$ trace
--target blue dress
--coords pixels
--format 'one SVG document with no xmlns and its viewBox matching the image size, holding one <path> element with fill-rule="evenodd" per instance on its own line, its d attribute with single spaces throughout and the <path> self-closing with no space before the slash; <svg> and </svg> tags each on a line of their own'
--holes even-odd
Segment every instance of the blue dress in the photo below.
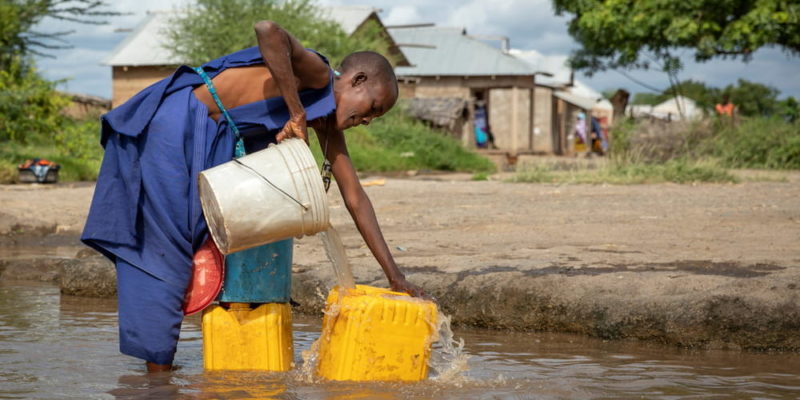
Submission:
<svg viewBox="0 0 800 400">
<path fill-rule="evenodd" d="M 117 263 L 120 312 L 120 343 L 124 353 L 162 364 L 171 362 L 177 340 L 176 319 L 178 330 L 182 318 L 181 303 L 191 275 L 192 256 L 206 238 L 208 230 L 201 209 L 197 186 L 198 172 L 232 160 L 236 138 L 223 117 L 218 122 L 209 117 L 207 107 L 194 96 L 193 90 L 204 82 L 190 67 L 182 66 L 172 75 L 152 85 L 102 117 L 101 142 L 105 151 L 92 202 L 81 240 Z M 289 113 L 283 98 L 279 97 L 243 105 L 228 110 L 245 140 L 248 153 L 266 147 L 289 119 Z M 336 107 L 331 84 L 321 89 L 305 90 L 299 93 L 309 121 L 330 115 Z M 219 58 L 202 66 L 211 79 L 226 69 L 260 64 L 264 61 L 256 46 Z M 143 308 L 154 303 L 169 304 L 161 316 L 155 316 L 169 321 L 169 328 L 153 326 L 153 319 L 140 320 Z M 150 298 L 142 300 L 133 293 L 124 293 L 147 285 L 159 285 L 159 290 L 150 290 Z M 139 270 L 119 272 L 120 266 Z M 125 349 L 131 338 L 138 339 Z"/>
</svg>

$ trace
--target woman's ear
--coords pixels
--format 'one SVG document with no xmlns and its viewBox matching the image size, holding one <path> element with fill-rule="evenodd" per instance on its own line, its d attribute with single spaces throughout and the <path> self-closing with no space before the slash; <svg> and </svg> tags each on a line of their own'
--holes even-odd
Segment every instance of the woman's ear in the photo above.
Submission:
<svg viewBox="0 0 800 400">
<path fill-rule="evenodd" d="M 355 87 L 361 85 L 366 82 L 368 78 L 366 74 L 362 71 L 359 71 L 352 76 L 351 81 L 352 86 Z"/>
</svg>

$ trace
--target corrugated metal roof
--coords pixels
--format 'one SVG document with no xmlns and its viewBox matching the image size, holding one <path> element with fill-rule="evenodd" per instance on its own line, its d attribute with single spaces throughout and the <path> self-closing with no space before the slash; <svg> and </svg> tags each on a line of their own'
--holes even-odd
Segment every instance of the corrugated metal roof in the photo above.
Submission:
<svg viewBox="0 0 800 400">
<path fill-rule="evenodd" d="M 554 95 L 577 106 L 589 109 L 603 109 L 612 110 L 613 108 L 610 102 L 604 98 L 602 94 L 577 79 L 572 79 L 572 86 L 569 86 L 572 69 L 567 65 L 568 55 L 544 55 L 535 50 L 527 50 L 511 49 L 510 53 L 529 64 L 537 71 L 551 73 L 552 77 L 537 74 L 536 81 L 537 85 L 551 86 L 557 89 Z"/>
<path fill-rule="evenodd" d="M 149 12 L 145 18 L 132 33 L 127 36 L 114 50 L 110 56 L 106 59 L 105 64 L 113 66 L 140 66 L 163 65 L 177 65 L 183 63 L 172 56 L 171 52 L 164 47 L 163 43 L 167 40 L 165 30 L 170 19 L 175 17 L 175 12 L 167 11 L 159 11 L 157 12 Z"/>
<path fill-rule="evenodd" d="M 176 11 L 150 11 L 142 22 L 120 43 L 104 63 L 111 66 L 142 66 L 165 65 L 178 65 L 184 62 L 172 56 L 171 52 L 165 48 L 163 44 L 166 40 L 166 29 L 171 19 L 176 17 Z M 345 33 L 350 35 L 376 11 L 375 7 L 365 6 L 332 6 L 322 8 L 320 12 L 322 16 L 340 24 Z"/>
<path fill-rule="evenodd" d="M 567 65 L 568 56 L 564 55 L 545 55 L 535 50 L 530 50 L 510 49 L 509 53 L 514 56 L 526 62 L 538 72 L 544 72 L 552 74 L 554 76 L 537 75 L 536 79 L 536 83 L 548 86 L 558 87 L 569 83 L 571 70 Z"/>
<path fill-rule="evenodd" d="M 532 67 L 521 60 L 481 41 L 467 36 L 463 28 L 439 27 L 419 27 L 415 28 L 393 28 L 388 30 L 412 65 L 411 67 L 398 67 L 394 70 L 398 76 L 472 76 L 533 75 L 534 71 Z"/>
<path fill-rule="evenodd" d="M 553 94 L 554 96 L 579 107 L 585 109 L 590 110 L 596 105 L 596 100 L 595 100 L 577 95 L 564 91 L 555 91 Z"/>
</svg>

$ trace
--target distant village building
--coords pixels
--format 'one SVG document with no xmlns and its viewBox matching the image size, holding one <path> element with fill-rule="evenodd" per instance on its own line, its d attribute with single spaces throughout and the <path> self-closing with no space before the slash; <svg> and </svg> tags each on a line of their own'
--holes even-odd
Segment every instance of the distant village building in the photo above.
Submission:
<svg viewBox="0 0 800 400">
<path fill-rule="evenodd" d="M 569 139 L 574 131 L 577 120 L 577 114 L 581 112 L 599 119 L 603 125 L 610 126 L 613 122 L 613 106 L 603 95 L 582 82 L 574 78 L 574 73 L 567 65 L 567 55 L 546 56 L 534 50 L 526 50 L 510 49 L 511 54 L 525 61 L 538 71 L 550 74 L 537 76 L 536 85 L 536 99 L 537 105 L 535 118 L 534 137 L 543 139 L 534 142 L 536 152 L 563 154 L 571 153 L 572 144 Z M 590 131 L 590 118 L 583 120 L 587 125 L 587 131 Z M 550 138 L 549 143 L 545 138 Z"/>
<path fill-rule="evenodd" d="M 176 17 L 176 11 L 149 11 L 146 17 L 128 37 L 119 44 L 110 57 L 106 60 L 106 64 L 112 66 L 112 103 L 115 108 L 146 87 L 170 75 L 183 61 L 174 57 L 164 45 L 166 41 L 166 30 L 171 20 Z M 388 57 L 397 65 L 409 65 L 403 53 L 394 43 L 377 14 L 378 9 L 368 6 L 334 6 L 322 8 L 321 14 L 340 25 L 347 35 L 357 35 L 362 32 L 375 32 L 387 41 Z"/>
<path fill-rule="evenodd" d="M 656 105 L 632 105 L 628 106 L 627 114 L 634 118 L 648 118 L 666 121 L 675 121 L 694 120 L 702 117 L 703 111 L 692 99 L 682 96 L 677 96 Z"/>
<path fill-rule="evenodd" d="M 490 125 L 498 150 L 512 154 L 532 153 L 569 154 L 573 146 L 568 139 L 574 129 L 575 117 L 579 111 L 607 118 L 610 124 L 611 105 L 598 93 L 579 82 L 569 81 L 571 71 L 564 65 L 565 57 L 560 64 L 539 65 L 541 60 L 533 59 L 533 53 L 494 47 L 475 37 L 469 36 L 464 28 L 455 28 L 428 26 L 411 26 L 407 27 L 390 27 L 389 31 L 413 66 L 396 68 L 402 98 L 410 99 L 412 114 L 426 120 L 438 120 L 447 122 L 446 128 L 461 138 L 465 145 L 474 145 L 473 122 L 475 98 L 486 99 Z M 555 74 L 567 72 L 567 80 Z M 419 115 L 427 109 L 431 115 Z M 463 103 L 464 110 L 456 108 Z"/>
<path fill-rule="evenodd" d="M 397 67 L 395 71 L 401 86 L 401 97 L 411 99 L 461 99 L 466 108 L 463 113 L 468 123 L 460 124 L 462 142 L 466 144 L 474 143 L 473 127 L 471 118 L 474 114 L 474 100 L 480 96 L 487 102 L 488 120 L 498 148 L 515 153 L 533 151 L 532 131 L 534 108 L 535 71 L 523 61 L 483 42 L 467 35 L 464 28 L 436 27 L 390 27 L 389 31 L 408 58 L 412 66 L 406 67 Z"/>
</svg>

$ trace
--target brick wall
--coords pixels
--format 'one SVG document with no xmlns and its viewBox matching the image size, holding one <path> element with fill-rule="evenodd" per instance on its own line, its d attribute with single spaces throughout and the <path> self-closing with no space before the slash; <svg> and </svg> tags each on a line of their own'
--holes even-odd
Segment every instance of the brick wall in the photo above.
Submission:
<svg viewBox="0 0 800 400">
<path fill-rule="evenodd" d="M 140 91 L 150 85 L 168 76 L 173 73 L 176 67 L 172 66 L 167 67 L 161 66 L 121 67 L 116 66 L 112 68 L 112 107 L 115 107 L 123 103 Z"/>
</svg>

